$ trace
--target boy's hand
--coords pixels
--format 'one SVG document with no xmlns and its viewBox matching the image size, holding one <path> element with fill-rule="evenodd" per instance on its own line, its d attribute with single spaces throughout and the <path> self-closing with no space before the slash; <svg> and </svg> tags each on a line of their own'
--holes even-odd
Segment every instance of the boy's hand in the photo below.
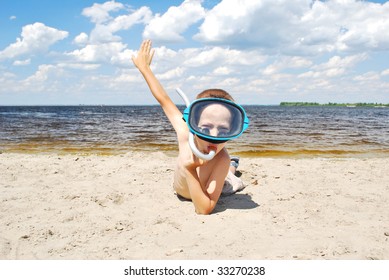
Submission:
<svg viewBox="0 0 389 280">
<path fill-rule="evenodd" d="M 200 166 L 204 165 L 206 162 L 207 161 L 198 158 L 194 155 L 192 153 L 192 159 L 188 159 L 188 161 L 183 165 L 188 169 L 195 169 Z"/>
<path fill-rule="evenodd" d="M 141 45 L 139 50 L 137 56 L 132 56 L 132 60 L 135 66 L 141 71 L 149 67 L 152 61 L 153 56 L 155 51 L 151 49 L 151 40 L 144 40 Z"/>
<path fill-rule="evenodd" d="M 189 170 L 189 169 L 193 170 L 200 166 L 204 165 L 206 162 L 206 161 L 199 158 L 194 155 L 190 148 L 189 144 L 185 146 L 185 151 L 182 152 L 182 157 L 183 161 L 182 163 L 185 168 Z"/>
</svg>

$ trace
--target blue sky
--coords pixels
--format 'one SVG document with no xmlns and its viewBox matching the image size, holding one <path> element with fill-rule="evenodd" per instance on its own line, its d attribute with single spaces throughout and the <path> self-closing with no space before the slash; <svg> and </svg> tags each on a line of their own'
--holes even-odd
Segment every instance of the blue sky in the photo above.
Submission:
<svg viewBox="0 0 389 280">
<path fill-rule="evenodd" d="M 389 103 L 389 1 L 330 0 L 326 1 L 296 0 L 254 0 L 114 1 L 69 0 L 60 2 L 45 0 L 0 0 L 0 105 L 66 105 L 89 104 L 126 105 L 155 103 L 142 77 L 132 64 L 131 56 L 135 54 L 143 38 L 151 38 L 156 51 L 152 68 L 175 102 L 183 104 L 174 89 L 179 86 L 192 98 L 199 92 L 208 88 L 222 88 L 230 92 L 240 104 L 277 104 L 282 101 L 339 102 L 372 102 Z"/>
</svg>

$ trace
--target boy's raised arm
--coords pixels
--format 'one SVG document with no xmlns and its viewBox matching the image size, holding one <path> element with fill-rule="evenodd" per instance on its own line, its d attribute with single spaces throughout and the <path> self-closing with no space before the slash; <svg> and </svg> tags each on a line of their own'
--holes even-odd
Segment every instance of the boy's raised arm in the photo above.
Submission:
<svg viewBox="0 0 389 280">
<path fill-rule="evenodd" d="M 154 50 L 151 49 L 151 40 L 144 40 L 141 45 L 138 53 L 136 57 L 134 55 L 132 58 L 133 63 L 139 70 L 143 76 L 151 91 L 153 95 L 160 104 L 166 115 L 173 126 L 177 133 L 180 133 L 183 127 L 182 114 L 165 91 L 160 83 L 155 76 L 150 67 L 154 53 Z"/>
<path fill-rule="evenodd" d="M 185 178 L 187 182 L 191 198 L 195 206 L 196 212 L 200 214 L 207 214 L 211 213 L 215 206 L 220 195 L 223 186 L 226 170 L 228 171 L 229 158 L 223 161 L 226 163 L 215 168 L 210 180 L 205 187 L 202 187 L 197 173 L 196 168 L 204 163 L 199 161 L 193 154 L 187 142 L 188 138 L 189 130 L 182 118 L 182 114 L 165 91 L 160 83 L 155 76 L 150 67 L 154 53 L 151 48 L 151 40 L 144 40 L 137 55 L 132 57 L 133 62 L 145 79 L 153 95 L 160 104 L 166 115 L 176 131 L 179 143 L 184 144 L 180 148 L 180 162 L 185 168 Z"/>
</svg>

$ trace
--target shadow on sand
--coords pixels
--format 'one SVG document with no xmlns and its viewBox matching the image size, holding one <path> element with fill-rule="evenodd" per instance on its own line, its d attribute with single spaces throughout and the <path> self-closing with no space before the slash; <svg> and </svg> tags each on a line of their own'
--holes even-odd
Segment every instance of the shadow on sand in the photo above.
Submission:
<svg viewBox="0 0 389 280">
<path fill-rule="evenodd" d="M 212 211 L 213 214 L 217 213 L 222 212 L 228 209 L 242 209 L 246 210 L 249 209 L 253 209 L 260 206 L 258 204 L 252 200 L 251 195 L 247 194 L 239 193 L 240 192 L 225 196 L 221 196 L 213 212 Z M 191 202 L 191 200 L 186 199 L 176 194 L 177 197 L 180 201 L 185 202 Z"/>
<path fill-rule="evenodd" d="M 213 213 L 217 213 L 222 212 L 228 209 L 240 209 L 244 210 L 253 209 L 259 206 L 259 204 L 252 200 L 251 195 L 247 194 L 240 193 L 236 193 L 228 196 L 221 196 L 213 212 Z"/>
</svg>

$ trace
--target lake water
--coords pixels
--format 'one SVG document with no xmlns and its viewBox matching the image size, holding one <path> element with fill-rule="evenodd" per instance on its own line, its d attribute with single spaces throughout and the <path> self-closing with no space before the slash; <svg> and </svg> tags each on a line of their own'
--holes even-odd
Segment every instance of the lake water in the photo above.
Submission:
<svg viewBox="0 0 389 280">
<path fill-rule="evenodd" d="M 0 152 L 34 152 L 119 154 L 131 151 L 162 151 L 172 154 L 177 154 L 177 145 L 175 133 L 159 106 L 0 106 Z M 230 152 L 243 156 L 291 156 L 295 157 L 316 156 L 325 157 L 344 156 L 349 157 L 372 156 L 389 157 L 389 108 L 359 107 L 352 108 L 344 107 L 328 107 L 324 106 L 312 107 L 256 106 L 244 106 L 250 121 L 249 129 L 238 139 L 228 142 L 227 146 Z"/>
</svg>

